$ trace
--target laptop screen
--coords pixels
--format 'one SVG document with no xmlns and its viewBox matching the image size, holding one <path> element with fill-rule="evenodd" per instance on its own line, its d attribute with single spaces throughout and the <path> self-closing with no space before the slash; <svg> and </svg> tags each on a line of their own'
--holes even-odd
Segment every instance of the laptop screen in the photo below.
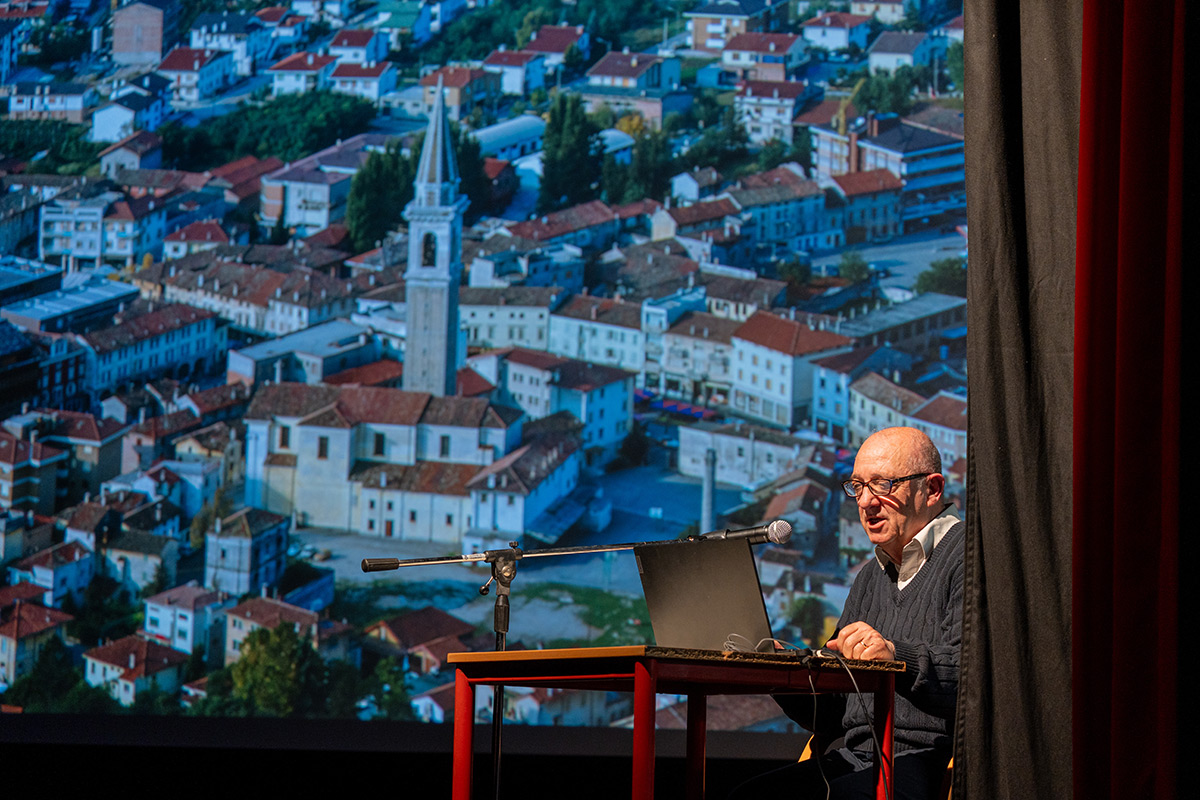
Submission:
<svg viewBox="0 0 1200 800">
<path fill-rule="evenodd" d="M 719 539 L 648 543 L 635 546 L 634 551 L 657 646 L 724 651 L 732 633 L 740 635 L 739 644 L 747 650 L 772 634 L 750 545 L 746 539 Z"/>
</svg>

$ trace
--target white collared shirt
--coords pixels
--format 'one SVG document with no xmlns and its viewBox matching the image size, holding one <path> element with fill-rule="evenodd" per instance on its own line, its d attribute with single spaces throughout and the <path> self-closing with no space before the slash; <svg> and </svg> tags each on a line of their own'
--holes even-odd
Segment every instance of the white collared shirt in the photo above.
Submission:
<svg viewBox="0 0 1200 800">
<path fill-rule="evenodd" d="M 897 588 L 902 591 L 912 580 L 927 560 L 928 556 L 952 527 L 960 521 L 954 513 L 948 510 L 953 506 L 948 503 L 946 509 L 938 516 L 919 531 L 904 548 L 901 555 L 901 561 L 897 566 L 898 575 Z M 877 545 L 874 552 L 881 569 L 885 569 L 893 560 Z"/>
</svg>

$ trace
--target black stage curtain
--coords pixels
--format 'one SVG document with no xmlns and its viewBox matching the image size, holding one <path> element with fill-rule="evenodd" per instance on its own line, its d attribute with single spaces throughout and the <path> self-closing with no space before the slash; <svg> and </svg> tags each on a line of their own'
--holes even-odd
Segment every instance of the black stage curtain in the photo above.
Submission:
<svg viewBox="0 0 1200 800">
<path fill-rule="evenodd" d="M 968 534 L 963 658 L 955 758 L 955 795 L 961 798 L 1066 798 L 1071 792 L 1071 481 L 1072 359 L 1081 0 L 1024 1 L 970 0 L 965 5 L 966 178 L 970 250 L 968 276 Z"/>
<path fill-rule="evenodd" d="M 970 238 L 968 355 L 970 367 L 967 586 L 954 793 L 961 798 L 1170 797 L 1176 788 L 1175 692 L 1177 685 L 1181 221 L 1184 0 L 1117 3 L 1094 0 L 966 0 L 967 183 Z M 1114 657 L 1124 650 L 1139 653 L 1137 670 Z"/>
</svg>

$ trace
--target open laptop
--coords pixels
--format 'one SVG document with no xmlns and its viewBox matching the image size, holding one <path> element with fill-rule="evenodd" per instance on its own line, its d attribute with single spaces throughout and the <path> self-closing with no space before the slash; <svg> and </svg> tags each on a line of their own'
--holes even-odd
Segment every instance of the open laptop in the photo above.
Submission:
<svg viewBox="0 0 1200 800">
<path fill-rule="evenodd" d="M 732 634 L 737 634 L 738 649 L 751 649 L 772 635 L 750 543 L 744 539 L 704 539 L 639 544 L 634 551 L 657 646 L 707 650 L 724 650 Z M 768 652 L 772 647 L 768 644 L 761 646 Z"/>
</svg>

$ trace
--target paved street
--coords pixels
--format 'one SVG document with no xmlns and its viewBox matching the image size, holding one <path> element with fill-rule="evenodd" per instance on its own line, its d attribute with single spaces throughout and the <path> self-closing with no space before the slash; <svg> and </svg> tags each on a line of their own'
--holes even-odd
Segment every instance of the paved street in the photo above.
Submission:
<svg viewBox="0 0 1200 800">
<path fill-rule="evenodd" d="M 898 238 L 890 243 L 854 248 L 872 265 L 877 269 L 887 269 L 889 276 L 880 281 L 882 286 L 911 289 L 918 275 L 929 268 L 931 262 L 960 255 L 967 247 L 966 240 L 958 233 L 941 233 L 937 228 Z M 824 270 L 831 268 L 835 270 L 841 259 L 841 252 L 815 257 L 812 263 L 814 274 L 822 274 Z"/>
</svg>

